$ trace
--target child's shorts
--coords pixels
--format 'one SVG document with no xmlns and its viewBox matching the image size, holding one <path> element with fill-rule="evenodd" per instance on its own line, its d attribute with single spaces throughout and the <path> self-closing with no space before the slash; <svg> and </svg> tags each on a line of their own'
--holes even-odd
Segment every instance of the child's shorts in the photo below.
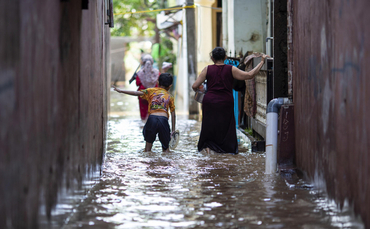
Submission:
<svg viewBox="0 0 370 229">
<path fill-rule="evenodd" d="M 161 116 L 149 115 L 149 116 L 145 125 L 143 129 L 143 133 L 144 139 L 147 142 L 152 143 L 155 141 L 157 133 L 160 141 L 162 145 L 162 150 L 167 150 L 169 146 L 170 136 L 170 128 L 167 117 Z"/>
</svg>

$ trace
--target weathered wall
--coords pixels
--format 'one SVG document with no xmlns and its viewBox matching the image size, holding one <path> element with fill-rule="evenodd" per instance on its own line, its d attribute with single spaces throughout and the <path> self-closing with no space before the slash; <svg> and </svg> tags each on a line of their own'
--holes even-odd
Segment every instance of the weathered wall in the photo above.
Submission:
<svg viewBox="0 0 370 229">
<path fill-rule="evenodd" d="M 273 68 L 274 76 L 274 98 L 283 97 L 288 97 L 288 81 L 287 58 L 287 0 L 274 0 L 274 15 L 273 41 L 274 45 L 273 52 L 274 64 Z"/>
<path fill-rule="evenodd" d="M 293 27 L 293 87 L 295 110 L 296 145 L 297 161 L 298 166 L 307 172 L 310 177 L 317 181 L 325 181 L 328 193 L 342 205 L 346 199 L 354 205 L 355 211 L 361 215 L 366 227 L 370 227 L 370 158 L 369 154 L 370 140 L 370 124 L 368 120 L 370 95 L 370 67 L 369 62 L 370 44 L 368 40 L 370 36 L 370 28 L 367 24 L 370 20 L 370 1 L 366 0 L 348 1 L 341 0 L 317 1 L 292 1 Z"/>
<path fill-rule="evenodd" d="M 125 52 L 127 49 L 127 43 L 124 42 L 119 39 L 114 38 L 116 37 L 111 37 L 110 42 L 111 70 L 111 80 L 114 84 L 115 83 L 119 81 L 126 81 L 126 71 L 124 62 Z"/>
<path fill-rule="evenodd" d="M 0 228 L 35 228 L 39 225 L 38 220 L 40 213 L 39 209 L 44 208 L 49 216 L 51 209 L 56 205 L 59 190 L 70 188 L 75 181 L 81 182 L 90 173 L 99 168 L 103 159 L 105 133 L 106 129 L 107 89 L 108 74 L 107 63 L 107 50 L 109 50 L 109 28 L 104 24 L 105 8 L 103 0 L 89 1 L 89 9 L 81 10 L 81 0 L 69 1 L 49 1 L 14 0 L 0 2 L 0 162 Z"/>
<path fill-rule="evenodd" d="M 223 19 L 225 22 L 223 29 L 223 33 L 224 47 L 230 57 L 238 56 L 240 52 L 243 54 L 248 51 L 261 52 L 265 52 L 266 46 L 265 40 L 267 35 L 267 30 L 268 20 L 266 11 L 268 6 L 267 1 L 241 0 L 223 0 Z"/>
</svg>

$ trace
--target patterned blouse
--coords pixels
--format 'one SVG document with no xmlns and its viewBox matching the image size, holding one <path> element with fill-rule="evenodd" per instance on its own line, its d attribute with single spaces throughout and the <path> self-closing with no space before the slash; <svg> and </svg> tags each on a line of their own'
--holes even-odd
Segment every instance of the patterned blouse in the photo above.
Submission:
<svg viewBox="0 0 370 229">
<path fill-rule="evenodd" d="M 156 87 L 158 88 L 148 88 L 140 91 L 144 93 L 144 95 L 140 96 L 143 99 L 147 100 L 149 105 L 148 108 L 148 115 L 158 112 L 163 112 L 167 113 L 167 117 L 169 117 L 169 115 L 168 111 L 172 112 L 175 111 L 174 96 L 170 95 L 168 91 L 162 88 Z"/>
</svg>

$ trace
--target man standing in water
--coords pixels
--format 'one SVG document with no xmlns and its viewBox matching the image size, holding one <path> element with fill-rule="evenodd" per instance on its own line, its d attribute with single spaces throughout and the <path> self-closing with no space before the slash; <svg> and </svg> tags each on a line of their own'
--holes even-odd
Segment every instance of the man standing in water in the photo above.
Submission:
<svg viewBox="0 0 370 229">
<path fill-rule="evenodd" d="M 146 142 L 145 148 L 145 152 L 151 151 L 154 140 L 155 141 L 157 133 L 162 146 L 163 152 L 169 152 L 169 143 L 171 138 L 171 134 L 168 120 L 169 116 L 168 111 L 170 110 L 171 114 L 172 128 L 172 133 L 174 133 L 176 129 L 176 118 L 174 101 L 174 97 L 170 95 L 168 91 L 171 87 L 173 82 L 173 78 L 171 74 L 167 73 L 162 73 L 159 77 L 159 87 L 153 88 L 148 88 L 143 90 L 135 91 L 130 91 L 114 88 L 114 90 L 120 93 L 137 96 L 148 101 L 148 110 L 149 116 L 143 130 L 143 135 Z"/>
</svg>

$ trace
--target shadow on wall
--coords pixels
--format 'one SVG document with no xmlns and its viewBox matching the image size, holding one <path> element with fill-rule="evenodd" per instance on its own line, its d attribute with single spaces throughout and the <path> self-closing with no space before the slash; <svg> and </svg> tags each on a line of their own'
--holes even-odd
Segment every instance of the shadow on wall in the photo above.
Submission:
<svg viewBox="0 0 370 229">
<path fill-rule="evenodd" d="M 0 38 L 0 124 L 0 197 L 0 228 L 36 228 L 41 225 L 39 219 L 46 217 L 53 220 L 52 210 L 62 197 L 62 190 L 66 191 L 82 185 L 86 179 L 90 179 L 95 172 L 99 172 L 104 154 L 104 144 L 107 114 L 107 86 L 110 79 L 107 68 L 109 64 L 105 47 L 109 47 L 109 28 L 104 25 L 104 0 L 91 1 L 86 10 L 81 9 L 81 0 L 77 1 L 52 1 L 33 3 L 14 1 L 0 1 L 0 21 L 13 23 L 0 23 L 2 34 Z"/>
</svg>

